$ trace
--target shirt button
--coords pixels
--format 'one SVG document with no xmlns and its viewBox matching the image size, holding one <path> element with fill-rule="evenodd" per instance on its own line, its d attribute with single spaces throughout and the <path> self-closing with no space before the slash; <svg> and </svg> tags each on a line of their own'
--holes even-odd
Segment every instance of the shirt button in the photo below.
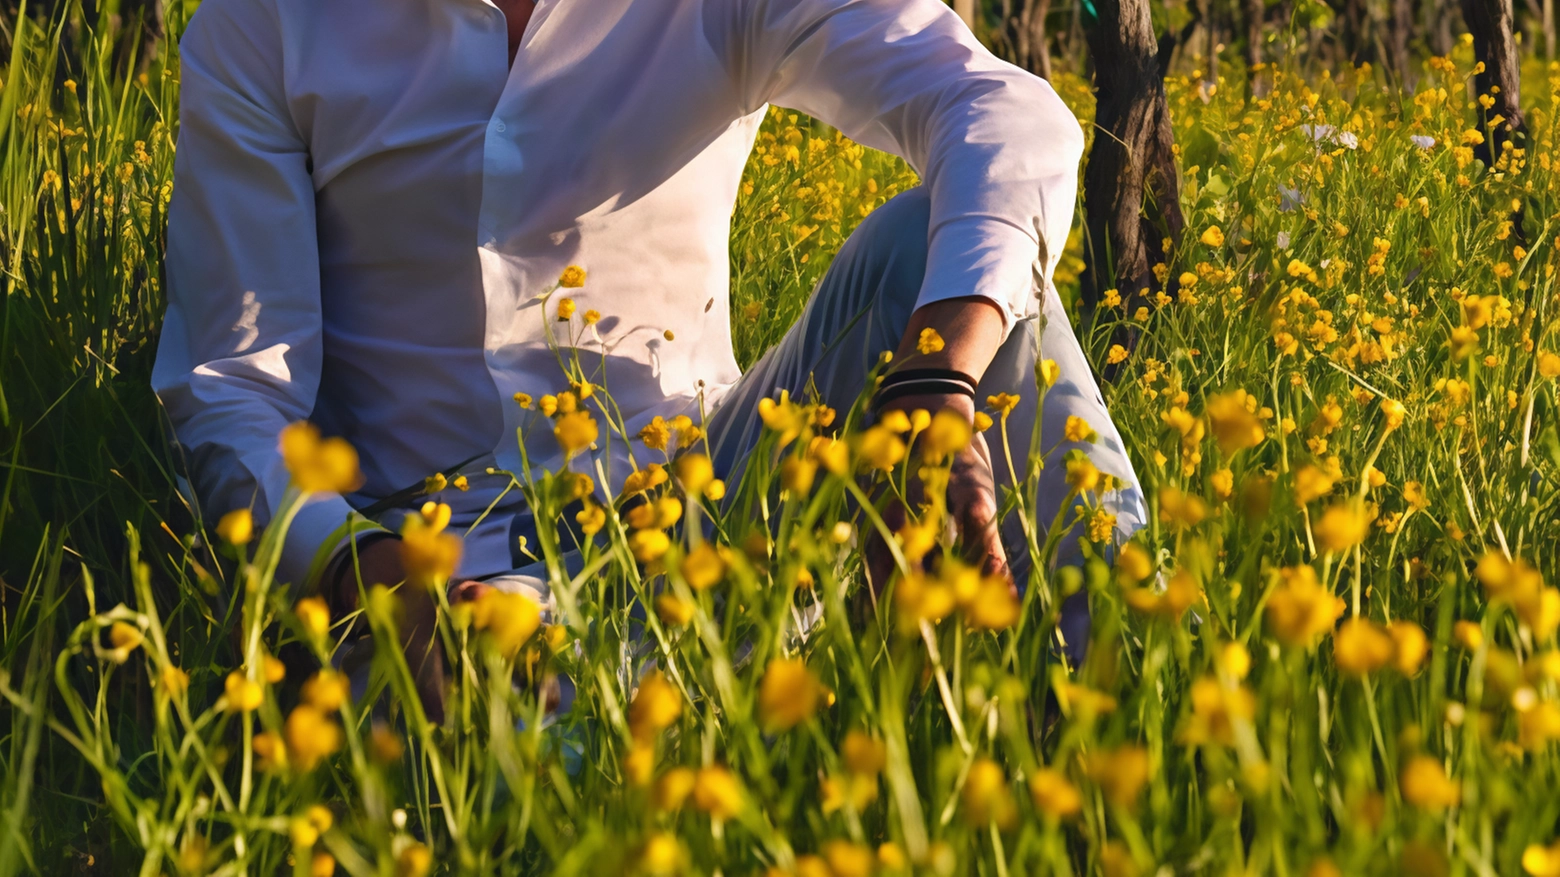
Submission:
<svg viewBox="0 0 1560 877">
<path fill-rule="evenodd" d="M 501 133 L 506 130 L 506 126 L 503 122 L 499 121 L 494 123 L 494 131 Z"/>
</svg>

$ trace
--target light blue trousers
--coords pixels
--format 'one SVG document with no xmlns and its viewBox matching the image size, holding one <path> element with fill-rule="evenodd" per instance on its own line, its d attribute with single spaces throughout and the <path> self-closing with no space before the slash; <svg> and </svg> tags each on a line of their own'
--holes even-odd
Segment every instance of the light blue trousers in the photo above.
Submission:
<svg viewBox="0 0 1560 877">
<path fill-rule="evenodd" d="M 828 405 L 843 412 L 854 403 L 882 352 L 897 350 L 913 311 L 925 272 L 930 210 L 928 193 L 921 186 L 898 195 L 870 214 L 850 236 L 827 271 L 797 324 L 741 378 L 715 411 L 708 428 L 717 474 L 735 473 L 756 444 L 763 428 L 756 409 L 760 400 L 786 390 L 803 399 L 810 383 Z M 1039 314 L 1017 322 L 982 378 L 976 403 L 983 406 L 988 395 L 1011 393 L 1022 399 L 1006 423 L 1015 465 L 1024 471 L 1035 417 L 1040 418 L 1045 459 L 1035 500 L 1041 528 L 1050 524 L 1069 492 L 1063 458 L 1073 448 L 1082 449 L 1100 470 L 1120 478 L 1125 487 L 1104 497 L 1103 504 L 1116 518 L 1116 539 L 1122 542 L 1145 523 L 1145 508 L 1139 482 L 1055 289 L 1044 292 Z M 1019 520 L 1012 514 L 1000 526 L 1015 579 L 1022 588 L 1028 580 L 1029 557 Z M 1088 619 L 1083 593 L 1064 610 L 1063 633 L 1070 651 L 1086 642 Z M 1035 368 L 1037 357 L 1056 361 L 1061 377 L 1050 389 L 1039 412 Z M 1065 441 L 1064 425 L 1070 415 L 1085 419 L 1099 435 L 1096 444 Z M 994 428 L 989 434 L 997 488 L 1015 483 Z M 1057 562 L 1066 564 L 1079 561 L 1078 526 L 1063 537 Z"/>
</svg>

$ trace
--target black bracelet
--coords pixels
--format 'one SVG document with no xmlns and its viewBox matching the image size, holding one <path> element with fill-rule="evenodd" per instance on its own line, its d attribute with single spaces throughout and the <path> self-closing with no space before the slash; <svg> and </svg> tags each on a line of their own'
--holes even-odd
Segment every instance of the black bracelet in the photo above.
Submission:
<svg viewBox="0 0 1560 877">
<path fill-rule="evenodd" d="M 873 412 L 879 411 L 886 403 L 903 397 L 928 394 L 947 395 L 960 395 L 971 399 L 975 399 L 975 390 L 961 381 L 928 378 L 914 381 L 904 381 L 879 391 L 873 398 L 871 408 Z"/>
<path fill-rule="evenodd" d="M 961 395 L 971 399 L 975 398 L 978 381 L 972 376 L 958 370 L 938 368 L 909 368 L 892 372 L 882 377 L 870 405 L 870 410 L 875 413 L 886 403 L 907 396 L 928 394 L 947 395 Z"/>
<path fill-rule="evenodd" d="M 879 385 L 879 391 L 900 383 L 930 379 L 954 380 L 967 384 L 973 395 L 980 382 L 971 375 L 958 370 L 941 368 L 907 368 L 893 371 L 883 376 Z"/>
</svg>

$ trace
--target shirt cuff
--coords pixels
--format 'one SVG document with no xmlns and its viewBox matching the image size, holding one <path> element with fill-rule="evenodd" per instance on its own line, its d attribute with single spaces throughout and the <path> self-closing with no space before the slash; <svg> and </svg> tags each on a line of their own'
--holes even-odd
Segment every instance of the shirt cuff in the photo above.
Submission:
<svg viewBox="0 0 1560 877">
<path fill-rule="evenodd" d="M 327 557 L 345 543 L 349 530 L 346 526 L 355 515 L 353 507 L 338 494 L 312 496 L 296 513 L 285 536 L 274 580 L 279 584 L 294 584 L 296 592 L 303 593 L 315 585 L 309 578 L 324 566 L 316 564 L 316 559 L 323 554 Z"/>
<path fill-rule="evenodd" d="M 973 215 L 940 224 L 929 241 L 926 273 L 916 303 L 917 309 L 938 301 L 975 296 L 991 299 L 1004 317 L 1003 340 L 1017 322 L 1039 309 L 1036 269 L 1040 252 L 1037 238 L 1006 221 Z M 1043 269 L 1048 277 L 1050 268 L 1048 264 Z"/>
</svg>

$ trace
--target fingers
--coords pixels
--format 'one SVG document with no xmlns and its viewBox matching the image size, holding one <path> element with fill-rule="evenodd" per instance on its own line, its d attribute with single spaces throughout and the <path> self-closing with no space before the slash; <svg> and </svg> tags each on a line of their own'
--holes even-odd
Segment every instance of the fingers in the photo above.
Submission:
<svg viewBox="0 0 1560 877">
<path fill-rule="evenodd" d="M 466 602 L 472 602 L 481 598 L 494 590 L 492 586 L 482 582 L 469 580 L 461 583 L 450 591 L 450 604 L 456 604 Z"/>
<path fill-rule="evenodd" d="M 875 595 L 881 595 L 895 571 L 896 565 L 893 555 L 876 527 L 872 527 L 868 537 L 865 552 L 866 568 L 869 586 Z M 896 502 L 890 503 L 883 513 L 883 520 L 890 531 L 897 531 L 903 524 L 905 515 L 902 506 Z"/>
<path fill-rule="evenodd" d="M 997 575 L 1009 578 L 1008 560 L 1002 542 L 994 497 L 988 491 L 977 488 L 973 493 L 965 495 L 953 510 L 965 556 L 969 562 L 979 565 L 983 575 Z M 955 502 L 950 495 L 950 503 Z"/>
</svg>

